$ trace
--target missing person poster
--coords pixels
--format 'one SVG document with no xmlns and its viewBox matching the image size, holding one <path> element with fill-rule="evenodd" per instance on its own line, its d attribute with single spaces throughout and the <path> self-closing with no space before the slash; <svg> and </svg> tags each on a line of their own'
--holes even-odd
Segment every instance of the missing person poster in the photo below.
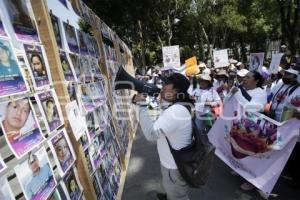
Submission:
<svg viewBox="0 0 300 200">
<path fill-rule="evenodd" d="M 10 96 L 8 95 L 23 93 L 27 91 L 28 91 L 24 78 L 17 60 L 11 45 L 10 41 L 0 38 L 0 98 L 6 96 Z"/>
<path fill-rule="evenodd" d="M 20 184 L 25 197 L 28 200 L 45 200 L 51 195 L 54 190 L 56 186 L 56 182 L 50 162 L 45 147 L 43 147 L 36 152 L 30 152 L 27 157 L 25 161 L 15 167 L 15 172 Z"/>
<path fill-rule="evenodd" d="M 227 49 L 223 49 L 221 50 L 215 50 L 213 51 L 214 63 L 214 67 L 216 68 L 225 67 L 229 66 L 228 54 L 228 50 Z"/>
<path fill-rule="evenodd" d="M 269 68 L 269 72 L 272 74 L 277 74 L 278 72 L 278 70 L 282 56 L 285 54 L 282 53 L 278 53 L 276 54 L 272 54 L 272 58 Z"/>
<path fill-rule="evenodd" d="M 75 28 L 69 24 L 65 22 L 63 22 L 64 29 L 65 33 L 66 40 L 70 51 L 75 53 L 79 53 L 78 44 L 76 35 L 75 30 Z"/>
<path fill-rule="evenodd" d="M 80 82 L 81 78 L 81 71 L 80 67 L 81 67 L 79 55 L 77 54 L 75 54 L 69 53 L 69 57 L 71 62 L 70 63 L 74 73 L 75 73 L 75 78 L 76 82 Z"/>
<path fill-rule="evenodd" d="M 69 170 L 65 176 L 63 180 L 64 180 L 64 183 L 69 196 L 71 200 L 79 200 L 81 198 L 82 194 L 82 187 L 77 176 L 77 173 L 75 169 L 71 170 Z"/>
<path fill-rule="evenodd" d="M 24 44 L 24 47 L 29 65 L 30 65 L 30 70 L 32 78 L 33 76 L 33 81 L 35 88 L 40 88 L 49 85 L 51 80 L 49 71 L 49 67 L 48 62 L 43 50 L 42 46 L 38 45 L 36 45 Z"/>
<path fill-rule="evenodd" d="M 77 94 L 78 98 L 79 99 L 80 99 L 85 112 L 89 112 L 93 111 L 94 107 L 95 107 L 93 102 L 90 96 L 89 95 L 88 90 L 88 86 L 87 84 L 81 85 L 79 85 L 79 93 Z"/>
<path fill-rule="evenodd" d="M 68 136 L 65 129 L 61 130 L 48 141 L 49 146 L 53 152 L 54 158 L 57 164 L 60 175 L 63 176 L 71 168 L 74 163 L 76 158 L 75 155 L 74 151 Z"/>
<path fill-rule="evenodd" d="M 179 45 L 175 45 L 177 46 L 166 46 L 162 48 L 163 57 L 163 61 L 164 67 L 172 67 L 176 69 L 176 68 L 180 68 L 181 64 L 180 63 L 180 56 Z"/>
<path fill-rule="evenodd" d="M 64 76 L 66 81 L 75 81 L 74 75 L 73 74 L 72 69 L 70 65 L 70 62 L 67 56 L 66 52 L 62 51 L 60 51 L 59 56 L 60 54 L 60 59 L 62 68 L 63 70 Z"/>
<path fill-rule="evenodd" d="M 6 169 L 7 167 L 0 154 L 0 173 Z"/>
<path fill-rule="evenodd" d="M 71 128 L 73 133 L 77 141 L 83 136 L 84 132 L 88 131 L 87 130 L 87 127 L 84 119 L 83 116 L 81 116 L 80 110 L 76 101 L 72 101 L 66 105 L 65 110 L 66 108 L 66 112 Z"/>
<path fill-rule="evenodd" d="M 0 199 L 3 200 L 15 200 L 15 198 L 10 186 L 9 185 L 9 184 L 5 176 L 4 176 L 0 178 Z"/>
<path fill-rule="evenodd" d="M 44 139 L 43 135 L 41 131 L 30 101 L 29 98 L 20 98 L 22 99 L 11 100 L 13 101 L 4 102 L 0 104 L 0 117 L 1 121 L 0 124 L 7 142 L 10 148 L 17 158 L 21 157 L 33 149 L 41 143 Z"/>
<path fill-rule="evenodd" d="M 61 33 L 60 22 L 58 18 L 59 17 L 57 17 L 51 13 L 50 15 L 52 24 L 55 37 L 57 45 L 61 50 L 63 48 L 62 43 Z"/>
<path fill-rule="evenodd" d="M 28 2 L 30 1 L 10 0 L 4 0 L 5 5 L 8 13 L 14 30 L 16 35 L 17 39 L 28 42 L 39 42 L 39 38 L 38 33 L 33 15 L 31 15 L 29 8 L 30 3 Z"/>
<path fill-rule="evenodd" d="M 89 55 L 88 48 L 87 40 L 86 36 L 87 37 L 85 33 L 83 31 L 79 30 L 77 30 L 78 39 L 79 43 L 80 53 L 82 55 Z"/>
<path fill-rule="evenodd" d="M 250 56 L 250 61 L 249 70 L 252 71 L 257 71 L 261 70 L 262 66 L 263 66 L 264 58 L 264 53 L 251 53 Z"/>
<path fill-rule="evenodd" d="M 53 89 L 47 92 L 44 92 L 36 94 L 36 96 L 37 102 L 43 115 L 46 120 L 46 126 L 47 130 L 51 133 L 52 132 L 58 128 L 63 125 L 62 115 L 58 101 L 55 91 Z"/>
</svg>

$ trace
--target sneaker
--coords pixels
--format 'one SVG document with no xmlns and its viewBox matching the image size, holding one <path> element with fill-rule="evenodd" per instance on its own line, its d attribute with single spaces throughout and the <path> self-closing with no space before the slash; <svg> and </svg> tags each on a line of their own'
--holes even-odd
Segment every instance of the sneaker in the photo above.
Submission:
<svg viewBox="0 0 300 200">
<path fill-rule="evenodd" d="M 156 197 L 157 197 L 158 200 L 167 200 L 167 195 L 164 193 L 157 193 Z"/>
<path fill-rule="evenodd" d="M 252 184 L 248 182 L 244 182 L 240 187 L 241 189 L 245 191 L 249 191 L 255 188 Z"/>
</svg>

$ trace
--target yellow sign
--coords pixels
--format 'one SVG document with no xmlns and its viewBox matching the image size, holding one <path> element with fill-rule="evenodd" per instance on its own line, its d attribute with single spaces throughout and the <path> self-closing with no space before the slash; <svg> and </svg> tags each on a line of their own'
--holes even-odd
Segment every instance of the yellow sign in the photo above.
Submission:
<svg viewBox="0 0 300 200">
<path fill-rule="evenodd" d="M 186 60 L 185 59 L 186 75 L 188 76 L 195 75 L 199 73 L 200 71 L 197 65 L 197 61 L 196 56 L 190 58 Z"/>
</svg>

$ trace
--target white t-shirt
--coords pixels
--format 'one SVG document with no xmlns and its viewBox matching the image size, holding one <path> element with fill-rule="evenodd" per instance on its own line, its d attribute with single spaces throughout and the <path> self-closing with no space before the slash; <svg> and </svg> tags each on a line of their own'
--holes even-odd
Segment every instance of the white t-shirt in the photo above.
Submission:
<svg viewBox="0 0 300 200">
<path fill-rule="evenodd" d="M 183 105 L 176 104 L 172 106 L 163 111 L 157 120 L 154 124 L 154 129 L 161 129 L 165 133 L 168 138 L 173 149 L 177 150 L 187 146 L 191 143 L 192 123 L 191 119 L 191 115 L 187 109 Z M 161 136 L 157 141 L 157 147 L 160 161 L 163 166 L 168 169 L 177 169 L 177 166 L 172 155 L 165 137 Z"/>
<path fill-rule="evenodd" d="M 213 103 L 214 106 L 216 106 L 221 103 L 221 99 L 219 95 L 215 89 L 211 88 L 207 90 L 198 88 L 200 89 L 198 89 L 195 90 L 194 95 L 196 98 L 196 103 L 195 105 L 197 114 L 203 114 L 211 112 L 211 107 L 209 106 L 207 106 L 203 105 L 207 102 L 209 102 Z"/>
<path fill-rule="evenodd" d="M 254 111 L 259 111 L 263 109 L 267 102 L 267 92 L 263 89 L 258 87 L 251 90 L 247 90 L 247 93 L 251 96 L 251 100 L 249 101 L 243 96 L 241 91 L 240 90 L 237 92 L 235 94 L 236 99 L 240 102 L 241 105 L 246 106 L 251 106 L 251 110 Z"/>
</svg>

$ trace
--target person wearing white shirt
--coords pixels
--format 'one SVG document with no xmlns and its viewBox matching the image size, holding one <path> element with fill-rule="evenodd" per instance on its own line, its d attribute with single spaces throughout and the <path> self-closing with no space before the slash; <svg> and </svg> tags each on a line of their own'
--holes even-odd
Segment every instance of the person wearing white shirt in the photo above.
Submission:
<svg viewBox="0 0 300 200">
<path fill-rule="evenodd" d="M 188 200 L 188 186 L 178 170 L 176 163 L 171 153 L 167 140 L 168 139 L 172 148 L 178 150 L 190 145 L 192 140 L 192 118 L 189 109 L 185 106 L 193 106 L 194 101 L 189 96 L 187 92 L 190 85 L 189 80 L 184 75 L 177 73 L 173 73 L 171 76 L 167 77 L 165 82 L 161 91 L 161 101 L 165 102 L 169 102 L 170 105 L 164 110 L 155 122 L 152 121 L 149 115 L 146 107 L 140 106 L 139 113 L 139 122 L 142 130 L 147 140 L 153 141 L 157 141 L 157 147 L 161 165 L 161 171 L 163 179 L 162 181 L 166 194 L 158 193 L 156 198 L 163 200 L 167 199 L 172 200 Z M 141 94 L 137 94 L 133 99 L 133 103 L 141 104 L 146 98 Z"/>
</svg>

